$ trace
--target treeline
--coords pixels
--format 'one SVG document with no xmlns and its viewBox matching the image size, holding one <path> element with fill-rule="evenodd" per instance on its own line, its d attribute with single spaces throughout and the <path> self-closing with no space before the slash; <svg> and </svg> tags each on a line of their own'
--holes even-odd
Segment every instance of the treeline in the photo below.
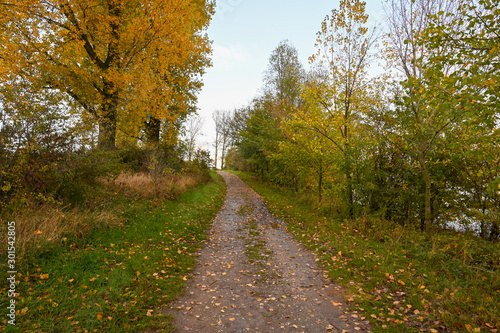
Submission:
<svg viewBox="0 0 500 333">
<path fill-rule="evenodd" d="M 262 178 L 302 193 L 314 194 L 316 207 L 328 213 L 348 218 L 375 216 L 429 232 L 438 228 L 454 228 L 472 230 L 483 238 L 498 242 L 500 235 L 500 143 L 499 102 L 500 6 L 497 0 L 470 2 L 418 0 L 389 1 L 386 5 L 387 31 L 369 26 L 364 1 L 345 0 L 325 18 L 317 35 L 316 54 L 310 57 L 311 70 L 306 71 L 298 59 L 297 50 L 285 40 L 270 55 L 263 94 L 256 97 L 251 104 L 234 112 L 234 120 L 227 127 L 235 146 L 224 155 L 226 167 L 257 172 Z M 374 69 L 373 62 L 383 64 Z"/>
<path fill-rule="evenodd" d="M 159 172 L 173 174 L 191 170 L 201 170 L 206 179 L 210 162 L 208 152 L 195 151 L 192 143 L 182 142 L 181 137 L 186 119 L 196 112 L 197 94 L 203 85 L 200 78 L 210 63 L 210 42 L 205 33 L 214 12 L 214 4 L 205 0 L 93 1 L 33 1 L 17 0 L 0 4 L 0 157 L 0 211 L 6 208 L 13 211 L 34 203 L 81 203 L 93 195 L 96 185 L 104 178 L 115 176 L 126 168 L 132 172 L 143 172 L 155 181 Z M 196 162 L 184 163 L 185 157 Z"/>
</svg>

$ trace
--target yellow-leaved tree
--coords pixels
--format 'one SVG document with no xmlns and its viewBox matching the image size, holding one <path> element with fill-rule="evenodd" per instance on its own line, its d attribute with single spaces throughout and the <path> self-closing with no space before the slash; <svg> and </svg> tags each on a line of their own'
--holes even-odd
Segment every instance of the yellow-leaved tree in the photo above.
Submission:
<svg viewBox="0 0 500 333">
<path fill-rule="evenodd" d="M 202 86 L 198 77 L 210 63 L 210 43 L 204 31 L 211 19 L 214 3 L 203 0 L 25 0 L 9 0 L 0 4 L 0 84 L 7 86 L 21 79 L 51 90 L 59 91 L 73 104 L 84 110 L 81 116 L 90 118 L 99 125 L 98 147 L 102 149 L 114 149 L 117 131 L 135 135 L 146 125 L 147 137 L 152 141 L 158 141 L 161 122 L 173 123 L 192 108 L 195 92 Z"/>
<path fill-rule="evenodd" d="M 365 12 L 365 2 L 357 0 L 341 0 L 339 10 L 333 10 L 331 15 L 327 16 L 322 23 L 321 29 L 318 33 L 316 45 L 317 53 L 310 58 L 311 64 L 316 67 L 320 75 L 310 81 L 303 89 L 304 106 L 294 114 L 291 125 L 298 129 L 315 132 L 326 139 L 326 142 L 316 137 L 318 144 L 315 149 L 321 154 L 321 150 L 325 151 L 325 143 L 330 142 L 331 151 L 338 156 L 339 166 L 344 178 L 342 187 L 344 192 L 348 215 L 352 216 L 354 212 L 354 198 L 353 179 L 356 150 L 360 130 L 361 116 L 369 104 L 367 94 L 369 82 L 367 68 L 369 61 L 369 51 L 374 42 L 374 30 L 367 27 L 368 16 Z"/>
</svg>

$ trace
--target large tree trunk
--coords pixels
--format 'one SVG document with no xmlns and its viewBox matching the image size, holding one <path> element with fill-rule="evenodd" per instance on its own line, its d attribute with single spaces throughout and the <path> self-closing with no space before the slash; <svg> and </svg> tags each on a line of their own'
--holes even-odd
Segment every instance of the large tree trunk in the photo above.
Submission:
<svg viewBox="0 0 500 333">
<path fill-rule="evenodd" d="M 98 147 L 98 149 L 105 150 L 111 150 L 115 149 L 116 145 L 116 122 L 109 119 L 103 119 L 99 124 Z"/>
<path fill-rule="evenodd" d="M 216 128 L 215 139 L 215 156 L 214 165 L 214 169 L 217 170 L 218 151 L 219 149 L 219 133 L 217 129 Z"/>
<path fill-rule="evenodd" d="M 221 170 L 225 169 L 225 161 L 226 139 L 226 135 L 227 134 L 223 133 L 222 144 L 221 161 Z"/>
<path fill-rule="evenodd" d="M 354 207 L 353 196 L 353 192 L 352 177 L 350 169 L 347 174 L 347 189 L 348 209 L 348 213 L 350 218 L 353 218 L 354 216 Z"/>
<path fill-rule="evenodd" d="M 111 94 L 107 100 L 102 106 L 102 113 L 99 119 L 99 127 L 98 144 L 98 148 L 104 150 L 112 150 L 116 148 L 116 139 L 117 121 L 116 117 L 118 100 L 116 94 Z"/>
<path fill-rule="evenodd" d="M 116 148 L 117 113 L 119 99 L 119 95 L 115 85 L 111 80 L 105 80 L 103 84 L 103 91 L 102 93 L 103 101 L 101 105 L 99 117 L 98 119 L 99 125 L 98 148 L 104 150 L 112 150 Z"/>
<path fill-rule="evenodd" d="M 323 162 L 321 157 L 320 162 L 320 164 L 318 184 L 318 202 L 321 203 L 322 199 L 322 194 L 323 176 Z"/>
<path fill-rule="evenodd" d="M 156 147 L 159 145 L 160 140 L 161 120 L 158 119 L 151 116 L 149 121 L 145 122 L 145 132 L 147 144 Z"/>
<path fill-rule="evenodd" d="M 348 216 L 353 219 L 354 215 L 354 211 L 353 192 L 352 167 L 351 154 L 351 150 L 347 141 L 345 142 L 344 149 L 344 170 L 346 178 L 347 185 L 346 194 L 346 199 L 348 206 Z M 345 128 L 346 138 L 347 136 L 347 128 Z"/>
</svg>

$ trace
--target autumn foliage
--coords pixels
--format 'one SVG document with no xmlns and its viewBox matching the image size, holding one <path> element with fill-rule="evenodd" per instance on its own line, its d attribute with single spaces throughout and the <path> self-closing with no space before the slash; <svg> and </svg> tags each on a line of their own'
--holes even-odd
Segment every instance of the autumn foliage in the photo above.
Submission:
<svg viewBox="0 0 500 333">
<path fill-rule="evenodd" d="M 430 233 L 446 228 L 468 231 L 489 240 L 498 241 L 500 236 L 500 168 L 498 95 L 499 51 L 498 25 L 499 13 L 498 2 L 486 0 L 473 4 L 459 4 L 454 1 L 387 1 L 385 31 L 370 25 L 363 1 L 345 0 L 321 23 L 316 42 L 316 53 L 310 57 L 311 69 L 307 73 L 302 69 L 293 46 L 283 41 L 269 57 L 269 69 L 264 78 L 265 91 L 247 107 L 237 111 L 244 114 L 245 124 L 241 126 L 236 144 L 240 161 L 231 163 L 256 172 L 264 179 L 291 189 L 326 213 L 344 218 L 371 216 L 381 217 L 389 221 Z M 301 77 L 293 80 L 280 80 L 302 72 Z M 286 63 L 290 66 L 276 66 Z"/>
<path fill-rule="evenodd" d="M 145 126 L 153 127 L 146 131 L 150 140 L 158 143 L 161 123 L 165 123 L 166 132 L 181 117 L 189 111 L 195 98 L 194 93 L 202 86 L 197 77 L 209 64 L 210 44 L 203 31 L 207 26 L 213 12 L 213 4 L 204 1 L 158 0 L 148 1 L 120 0 L 98 1 L 32 1 L 16 0 L 0 4 L 0 41 L 3 47 L 0 52 L 0 82 L 4 87 L 13 86 L 22 81 L 39 90 L 53 90 L 60 94 L 67 104 L 87 120 L 99 125 L 99 148 L 115 149 L 116 136 L 120 134 L 137 137 Z"/>
</svg>

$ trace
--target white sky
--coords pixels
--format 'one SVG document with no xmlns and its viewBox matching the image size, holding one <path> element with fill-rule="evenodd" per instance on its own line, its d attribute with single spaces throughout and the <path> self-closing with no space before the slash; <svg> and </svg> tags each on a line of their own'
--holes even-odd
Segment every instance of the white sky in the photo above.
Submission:
<svg viewBox="0 0 500 333">
<path fill-rule="evenodd" d="M 214 123 L 211 116 L 214 110 L 231 110 L 247 105 L 259 93 L 262 83 L 263 74 L 267 68 L 269 56 L 282 40 L 288 39 L 297 49 L 304 68 L 309 69 L 308 58 L 315 53 L 314 44 L 323 19 L 334 9 L 339 7 L 339 0 L 217 0 L 216 13 L 207 32 L 213 43 L 213 65 L 203 77 L 204 86 L 199 95 L 198 107 L 200 115 L 204 118 L 203 137 L 199 139 L 199 144 L 205 149 L 210 149 L 213 158 Z M 367 0 L 367 12 L 370 16 L 370 21 L 375 22 L 383 18 L 383 9 L 382 0 Z"/>
</svg>

